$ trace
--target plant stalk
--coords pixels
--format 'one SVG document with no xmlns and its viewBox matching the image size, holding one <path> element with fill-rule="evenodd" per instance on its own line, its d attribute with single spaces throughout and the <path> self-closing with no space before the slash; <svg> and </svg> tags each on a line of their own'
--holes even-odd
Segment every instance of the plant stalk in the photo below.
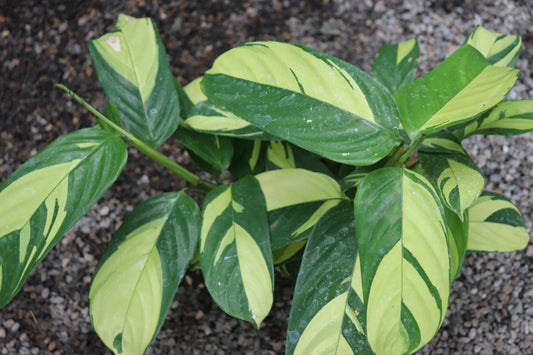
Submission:
<svg viewBox="0 0 533 355">
<path fill-rule="evenodd" d="M 408 148 L 403 155 L 399 158 L 398 162 L 402 165 L 409 160 L 410 156 L 419 148 L 425 138 L 425 135 L 422 135 L 420 138 L 410 144 Z"/>
<path fill-rule="evenodd" d="M 155 149 L 149 146 L 145 143 L 113 122 L 94 108 L 71 90 L 62 84 L 56 84 L 57 87 L 63 90 L 81 104 L 98 118 L 104 121 L 121 135 L 131 145 L 146 155 L 150 158 L 179 176 L 196 187 L 199 187 L 205 190 L 210 190 L 217 186 L 200 178 Z"/>
</svg>

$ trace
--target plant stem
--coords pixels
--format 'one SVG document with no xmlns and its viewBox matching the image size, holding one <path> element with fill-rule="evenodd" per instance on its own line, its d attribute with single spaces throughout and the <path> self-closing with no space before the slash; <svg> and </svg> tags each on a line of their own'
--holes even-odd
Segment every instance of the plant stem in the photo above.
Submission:
<svg viewBox="0 0 533 355">
<path fill-rule="evenodd" d="M 398 162 L 402 165 L 410 158 L 411 154 L 412 154 L 419 148 L 423 141 L 425 137 L 425 135 L 421 135 L 423 136 L 410 144 L 408 148 L 403 155 L 399 158 Z"/>
<path fill-rule="evenodd" d="M 401 163 L 399 163 L 399 159 L 400 159 L 404 152 L 403 148 L 404 146 L 404 141 L 402 140 L 401 142 L 387 161 L 384 166 L 385 167 L 397 167 L 401 166 Z"/>
<path fill-rule="evenodd" d="M 127 142 L 150 158 L 179 176 L 196 187 L 199 187 L 209 191 L 217 186 L 200 178 L 155 149 L 149 146 L 116 124 L 106 117 L 72 91 L 62 84 L 56 84 L 56 86 L 66 92 L 97 117 L 105 122 L 124 137 Z"/>
</svg>

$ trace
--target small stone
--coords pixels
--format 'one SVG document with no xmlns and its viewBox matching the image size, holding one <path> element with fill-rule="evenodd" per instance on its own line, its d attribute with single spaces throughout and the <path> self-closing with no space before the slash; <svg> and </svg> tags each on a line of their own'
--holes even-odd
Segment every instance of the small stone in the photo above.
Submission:
<svg viewBox="0 0 533 355">
<path fill-rule="evenodd" d="M 0 326 L 0 338 L 5 338 L 6 336 L 6 332 L 4 328 Z"/>
<path fill-rule="evenodd" d="M 14 322 L 10 329 L 13 333 L 16 333 L 19 329 L 20 328 L 20 324 L 18 322 Z"/>
<path fill-rule="evenodd" d="M 195 315 L 194 318 L 197 320 L 202 319 L 204 316 L 205 315 L 203 311 L 202 310 L 198 310 Z"/>
<path fill-rule="evenodd" d="M 104 206 L 100 209 L 99 214 L 102 216 L 107 216 L 109 213 L 109 208 L 108 206 Z"/>
<path fill-rule="evenodd" d="M 53 296 L 51 299 L 51 303 L 54 304 L 62 304 L 64 302 L 64 298 L 59 296 Z"/>
<path fill-rule="evenodd" d="M 471 339 L 475 339 L 476 335 L 476 330 L 475 328 L 471 328 L 468 333 L 468 337 Z"/>
</svg>

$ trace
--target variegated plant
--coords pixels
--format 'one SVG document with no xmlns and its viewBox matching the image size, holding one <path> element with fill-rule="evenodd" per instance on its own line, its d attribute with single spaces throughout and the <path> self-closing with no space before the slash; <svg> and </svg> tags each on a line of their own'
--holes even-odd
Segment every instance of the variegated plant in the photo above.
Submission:
<svg viewBox="0 0 533 355">
<path fill-rule="evenodd" d="M 513 135 L 533 131 L 533 100 L 503 101 L 519 74 L 514 67 L 522 45 L 520 37 L 498 34 L 476 26 L 463 45 L 432 71 L 415 80 L 419 50 L 415 39 L 381 47 L 370 75 L 341 60 L 305 46 L 277 42 L 246 43 L 221 55 L 206 73 L 183 88 L 171 74 L 164 48 L 152 21 L 121 15 L 113 31 L 88 44 L 97 74 L 110 103 L 102 114 L 62 86 L 99 118 L 97 125 L 62 136 L 21 166 L 0 188 L 0 308 L 15 296 L 34 267 L 115 181 L 127 161 L 126 142 L 188 181 L 196 190 L 207 193 L 201 210 L 185 191 L 161 193 L 143 202 L 127 216 L 109 244 L 95 272 L 89 295 L 89 309 L 93 328 L 114 353 L 143 354 L 158 333 L 181 279 L 188 268 L 201 268 L 208 290 L 219 307 L 232 316 L 252 322 L 258 329 L 273 305 L 275 271 L 297 278 L 288 328 L 286 354 L 409 354 L 430 342 L 444 320 L 452 281 L 459 275 L 466 251 L 511 251 L 525 248 L 530 239 L 519 210 L 501 194 L 485 191 L 483 174 L 461 145 L 461 140 L 475 134 Z M 213 175 L 212 182 L 202 180 L 155 149 L 173 135 L 182 143 L 198 166 Z M 222 174 L 232 183 L 220 184 L 216 177 Z"/>
</svg>

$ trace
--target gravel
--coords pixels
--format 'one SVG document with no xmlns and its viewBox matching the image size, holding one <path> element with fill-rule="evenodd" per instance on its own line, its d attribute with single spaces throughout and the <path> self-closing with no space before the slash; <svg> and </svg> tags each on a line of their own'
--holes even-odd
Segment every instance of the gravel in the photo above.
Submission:
<svg viewBox="0 0 533 355">
<path fill-rule="evenodd" d="M 345 0 L 283 1 L 180 1 L 130 0 L 83 1 L 21 0 L 15 4 L 0 0 L 0 182 L 4 181 L 19 165 L 60 135 L 92 124 L 92 119 L 83 108 L 51 85 L 61 81 L 101 110 L 106 103 L 91 64 L 86 42 L 110 30 L 119 13 L 153 17 L 160 30 L 174 73 L 182 83 L 187 83 L 207 70 L 216 56 L 240 43 L 255 40 L 280 40 L 308 45 L 343 59 L 369 72 L 375 54 L 382 43 L 392 43 L 416 37 L 421 49 L 419 74 L 428 72 L 460 45 L 473 26 L 480 24 L 494 31 L 521 35 L 525 46 L 517 66 L 522 71 L 517 84 L 509 95 L 511 99 L 533 99 L 533 4 L 531 0 L 515 1 L 438 0 L 434 1 L 351 1 Z M 87 305 L 87 296 L 92 273 L 111 235 L 137 203 L 159 192 L 180 190 L 185 184 L 131 148 L 129 162 L 124 172 L 111 189 L 63 238 L 31 275 L 20 293 L 0 313 L 0 354 L 109 354 L 91 328 Z M 453 286 L 446 320 L 434 340 L 417 353 L 422 354 L 533 354 L 533 281 L 531 274 L 533 247 L 531 243 L 525 251 L 502 254 L 468 254 L 461 274 Z M 199 272 L 188 272 L 182 282 L 162 329 L 147 354 L 283 354 L 293 282 L 277 277 L 273 310 L 258 332 L 251 324 L 228 317 L 211 301 Z M 487 179 L 487 189 L 502 193 L 519 206 L 531 235 L 533 195 L 533 133 L 516 137 L 478 136 L 467 139 L 465 146 L 479 165 Z M 161 150 L 191 170 L 197 171 L 179 144 L 171 139 Z"/>
</svg>

